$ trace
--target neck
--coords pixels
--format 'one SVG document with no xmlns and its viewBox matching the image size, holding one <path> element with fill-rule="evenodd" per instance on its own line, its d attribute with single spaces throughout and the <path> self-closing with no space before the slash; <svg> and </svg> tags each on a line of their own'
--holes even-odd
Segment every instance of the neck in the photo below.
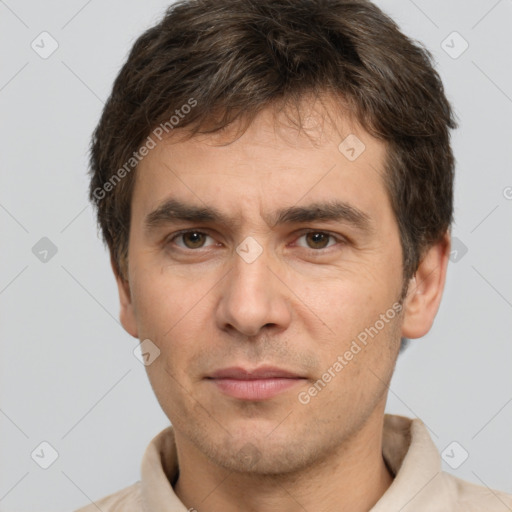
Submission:
<svg viewBox="0 0 512 512">
<path fill-rule="evenodd" d="M 250 512 L 265 512 L 269 510 L 279 510 L 283 512 L 295 512 L 299 510 L 321 510 L 325 512 L 366 512 L 372 508 L 392 483 L 393 478 L 382 457 L 382 433 L 384 414 L 378 407 L 361 428 L 348 439 L 340 449 L 301 472 L 282 475 L 266 475 L 230 472 L 207 459 L 176 432 L 180 466 L 180 475 L 174 487 L 175 492 L 183 503 L 192 510 L 196 509 L 200 512 L 211 512 L 219 510 L 226 512 L 236 512 L 243 510 Z"/>
</svg>

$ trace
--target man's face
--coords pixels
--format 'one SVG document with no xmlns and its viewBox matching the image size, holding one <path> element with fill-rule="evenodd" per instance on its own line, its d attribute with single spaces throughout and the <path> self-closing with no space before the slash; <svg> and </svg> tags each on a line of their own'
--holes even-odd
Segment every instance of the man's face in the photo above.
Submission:
<svg viewBox="0 0 512 512">
<path fill-rule="evenodd" d="M 321 109 L 311 110 L 308 120 L 309 136 L 284 122 L 276 126 L 270 109 L 260 114 L 241 138 L 227 145 L 219 145 L 233 139 L 233 133 L 197 136 L 187 141 L 175 138 L 158 144 L 139 165 L 132 201 L 128 274 L 130 298 L 122 314 L 124 326 L 141 340 L 149 339 L 162 351 L 147 368 L 150 382 L 163 409 L 175 427 L 177 440 L 194 447 L 209 459 L 229 469 L 267 473 L 280 473 L 300 469 L 338 448 L 376 412 L 382 413 L 400 342 L 400 315 L 395 314 L 403 283 L 400 236 L 383 180 L 385 146 L 359 127 L 341 118 L 335 127 L 325 121 Z M 220 214 L 182 219 L 170 201 Z M 352 162 L 360 148 L 339 150 L 338 145 L 350 134 L 355 134 L 367 148 Z M 271 366 L 276 372 L 251 377 L 250 371 Z M 318 215 L 335 202 L 338 206 L 328 216 Z"/>
</svg>

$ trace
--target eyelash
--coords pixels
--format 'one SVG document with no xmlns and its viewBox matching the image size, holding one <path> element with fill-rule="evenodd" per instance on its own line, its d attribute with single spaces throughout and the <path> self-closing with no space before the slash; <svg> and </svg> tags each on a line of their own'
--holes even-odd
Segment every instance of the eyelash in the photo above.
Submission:
<svg viewBox="0 0 512 512">
<path fill-rule="evenodd" d="M 343 237 L 327 231 L 308 229 L 310 230 L 301 231 L 298 237 L 298 239 L 306 235 L 313 233 L 326 235 L 335 240 L 339 244 L 344 244 L 348 241 Z M 213 239 L 211 235 L 203 231 L 191 229 L 187 229 L 175 233 L 166 239 L 166 245 L 173 243 L 177 239 L 189 233 L 194 233 L 207 236 Z M 318 254 L 326 251 L 337 245 L 335 244 L 319 249 L 314 249 L 300 246 L 307 251 Z M 178 246 L 178 249 L 187 252 L 198 252 L 206 248 L 201 247 L 194 249 L 185 248 Z"/>
</svg>

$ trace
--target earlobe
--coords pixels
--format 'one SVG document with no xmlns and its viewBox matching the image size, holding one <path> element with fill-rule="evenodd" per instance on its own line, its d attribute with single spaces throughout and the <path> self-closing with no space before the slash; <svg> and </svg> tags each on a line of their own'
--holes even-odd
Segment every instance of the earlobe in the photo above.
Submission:
<svg viewBox="0 0 512 512">
<path fill-rule="evenodd" d="M 111 264 L 117 284 L 120 304 L 120 320 L 123 327 L 129 334 L 138 339 L 138 332 L 135 318 L 135 314 L 130 290 L 129 282 L 120 275 L 114 261 L 113 256 L 111 256 Z"/>
<path fill-rule="evenodd" d="M 448 231 L 441 240 L 429 248 L 424 255 L 413 278 L 410 280 L 407 295 L 404 301 L 404 313 L 402 327 L 402 337 L 411 338 L 418 338 L 427 334 L 432 325 L 440 304 L 444 288 L 450 250 L 450 235 Z"/>
</svg>

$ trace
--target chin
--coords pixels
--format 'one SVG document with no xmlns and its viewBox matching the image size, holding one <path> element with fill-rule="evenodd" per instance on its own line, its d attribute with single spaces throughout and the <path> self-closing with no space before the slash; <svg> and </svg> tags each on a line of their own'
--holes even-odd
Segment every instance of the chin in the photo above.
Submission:
<svg viewBox="0 0 512 512">
<path fill-rule="evenodd" d="M 217 446 L 208 453 L 209 458 L 218 465 L 232 472 L 263 476 L 272 476 L 295 473 L 309 467 L 319 455 L 319 451 L 312 448 L 308 451 L 303 442 L 281 439 L 276 439 L 272 443 L 264 436 L 257 439 L 246 438 L 236 440 L 232 438 L 226 439 L 222 450 L 214 449 L 221 447 Z"/>
</svg>

